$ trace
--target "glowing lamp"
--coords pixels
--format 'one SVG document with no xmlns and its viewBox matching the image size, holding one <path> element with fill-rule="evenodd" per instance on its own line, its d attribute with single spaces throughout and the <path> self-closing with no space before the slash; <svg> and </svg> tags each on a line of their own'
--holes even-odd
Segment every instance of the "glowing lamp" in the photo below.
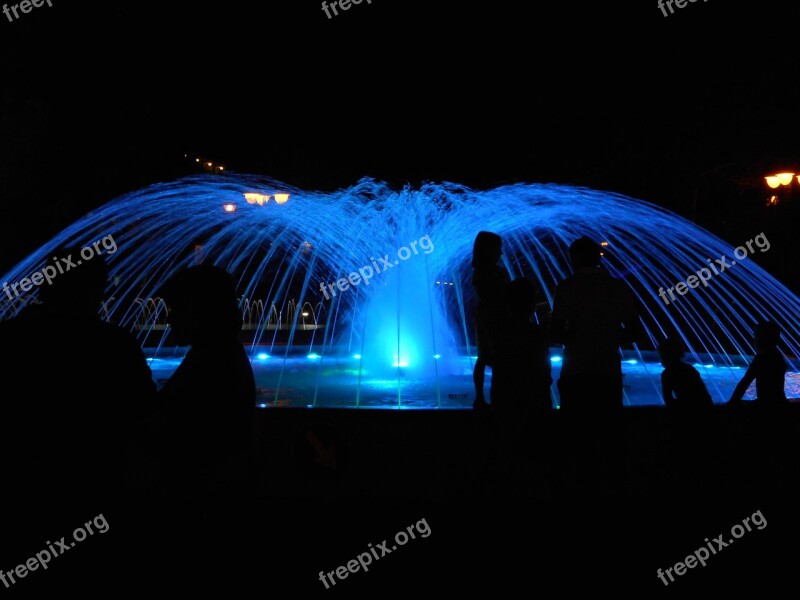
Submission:
<svg viewBox="0 0 800 600">
<path fill-rule="evenodd" d="M 783 172 L 768 176 L 765 177 L 766 182 L 769 187 L 775 189 L 782 185 L 786 186 L 791 184 L 792 180 L 795 176 L 795 173 Z M 800 181 L 800 175 L 797 180 Z"/>
<path fill-rule="evenodd" d="M 236 209 L 236 205 L 232 203 L 227 203 L 223 205 L 225 212 L 233 213 Z"/>
<path fill-rule="evenodd" d="M 276 203 L 281 204 L 283 204 L 287 202 L 289 198 L 289 194 L 285 193 L 279 193 L 274 195 Z"/>
</svg>

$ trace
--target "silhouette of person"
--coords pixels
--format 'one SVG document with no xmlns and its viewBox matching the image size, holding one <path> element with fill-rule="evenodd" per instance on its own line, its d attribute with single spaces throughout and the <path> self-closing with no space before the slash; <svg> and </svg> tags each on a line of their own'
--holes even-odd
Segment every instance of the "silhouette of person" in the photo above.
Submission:
<svg viewBox="0 0 800 600">
<path fill-rule="evenodd" d="M 555 287 L 550 333 L 551 342 L 565 346 L 558 386 L 561 407 L 566 410 L 603 410 L 621 407 L 623 399 L 620 346 L 638 341 L 641 328 L 633 295 L 622 281 L 612 277 L 601 264 L 601 246 L 586 236 L 572 242 L 568 252 L 575 272 Z"/>
<path fill-rule="evenodd" d="M 169 307 L 168 321 L 176 344 L 191 346 L 178 368 L 159 391 L 160 409 L 155 422 L 156 436 L 163 466 L 163 491 L 167 501 L 177 502 L 182 513 L 193 517 L 217 515 L 232 503 L 241 501 L 248 482 L 254 428 L 256 389 L 252 368 L 239 337 L 242 326 L 242 316 L 238 308 L 234 280 L 224 269 L 210 265 L 200 265 L 180 271 L 163 285 L 159 293 Z"/>
<path fill-rule="evenodd" d="M 713 406 L 713 401 L 698 371 L 692 366 L 682 361 L 684 350 L 680 341 L 674 338 L 667 338 L 657 347 L 663 369 L 661 376 L 663 399 L 666 406 L 674 408 L 696 408 Z"/>
<path fill-rule="evenodd" d="M 784 388 L 787 363 L 777 346 L 780 339 L 780 329 L 774 322 L 765 321 L 757 324 L 754 333 L 754 339 L 756 350 L 756 355 L 744 375 L 736 386 L 729 400 L 729 404 L 735 405 L 740 403 L 750 384 L 755 380 L 756 384 L 756 402 L 761 405 L 768 406 L 782 405 L 787 403 Z"/>
<path fill-rule="evenodd" d="M 476 331 L 478 355 L 473 371 L 473 379 L 476 395 L 472 407 L 477 410 L 485 410 L 489 408 L 485 398 L 485 370 L 487 366 L 491 367 L 497 343 L 496 336 L 502 322 L 508 315 L 506 298 L 507 288 L 510 279 L 506 270 L 498 265 L 502 252 L 502 238 L 497 234 L 486 231 L 480 231 L 474 240 L 472 262 L 473 271 L 472 284 L 477 297 L 476 317 Z"/>
<path fill-rule="evenodd" d="M 527 490 L 523 487 L 530 476 L 537 476 L 540 489 L 544 485 L 547 460 L 549 417 L 552 410 L 551 383 L 551 365 L 547 333 L 544 327 L 531 321 L 536 308 L 538 287 L 533 280 L 519 277 L 509 284 L 507 297 L 509 318 L 501 323 L 497 335 L 498 341 L 493 360 L 490 398 L 499 436 L 501 468 L 505 470 L 516 489 L 512 493 L 523 497 Z"/>
<path fill-rule="evenodd" d="M 508 321 L 501 323 L 498 333 L 498 344 L 494 354 L 491 388 L 491 406 L 494 411 L 527 414 L 531 411 L 548 413 L 552 408 L 550 388 L 552 383 L 550 355 L 547 334 L 543 327 L 531 322 L 536 306 L 538 287 L 534 281 L 526 278 L 517 278 L 509 284 L 507 297 L 510 317 Z"/>
<path fill-rule="evenodd" d="M 601 247 L 596 241 L 584 236 L 574 241 L 568 249 L 574 273 L 555 287 L 550 325 L 551 343 L 562 344 L 564 348 L 561 371 L 557 384 L 562 412 L 566 415 L 572 415 L 571 440 L 567 440 L 565 456 L 575 477 L 575 484 L 594 491 L 619 492 L 624 484 L 625 468 L 624 430 L 622 421 L 623 391 L 620 346 L 639 340 L 640 325 L 633 295 L 622 281 L 612 277 L 601 264 Z"/>
<path fill-rule="evenodd" d="M 39 548 L 46 539 L 55 539 L 102 513 L 114 537 L 122 525 L 119 509 L 123 508 L 127 453 L 137 422 L 142 422 L 155 410 L 156 386 L 139 343 L 130 331 L 101 319 L 99 315 L 108 280 L 108 269 L 102 254 L 81 260 L 79 247 L 59 248 L 46 265 L 56 275 L 38 287 L 38 302 L 33 299 L 16 317 L 0 324 L 0 342 L 4 349 L 4 359 L 0 364 L 0 378 L 5 384 L 0 421 L 0 452 L 6 462 L 3 471 L 3 505 L 25 530 L 16 535 L 4 527 L 4 549 L 16 552 L 14 562 L 23 562 L 32 545 Z M 92 550 L 81 550 L 82 556 L 89 557 Z"/>
</svg>

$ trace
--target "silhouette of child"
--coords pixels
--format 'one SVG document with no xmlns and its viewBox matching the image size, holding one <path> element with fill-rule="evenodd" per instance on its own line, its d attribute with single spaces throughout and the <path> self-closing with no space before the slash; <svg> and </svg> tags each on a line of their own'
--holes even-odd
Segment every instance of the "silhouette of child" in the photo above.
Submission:
<svg viewBox="0 0 800 600">
<path fill-rule="evenodd" d="M 553 413 L 551 393 L 551 366 L 546 327 L 530 322 L 536 308 L 538 286 L 532 279 L 519 278 L 509 283 L 507 296 L 509 317 L 500 324 L 492 363 L 491 406 L 497 431 L 498 473 L 506 475 L 499 482 L 498 490 L 509 499 L 526 497 L 528 490 L 545 494 L 550 479 L 546 465 L 549 452 L 552 447 L 551 422 L 548 417 Z M 513 486 L 503 492 L 503 481 Z"/>
<path fill-rule="evenodd" d="M 665 406 L 676 408 L 697 408 L 703 406 L 713 406 L 713 401 L 698 371 L 692 366 L 681 360 L 684 354 L 684 349 L 678 339 L 668 338 L 658 346 L 658 353 L 664 370 L 661 375 L 662 390 Z"/>
<path fill-rule="evenodd" d="M 530 321 L 536 307 L 537 285 L 531 279 L 519 278 L 509 284 L 508 291 L 509 320 L 502 324 L 498 339 L 499 343 L 495 351 L 492 364 L 491 401 L 492 408 L 497 411 L 511 411 L 518 413 L 534 410 L 538 412 L 552 410 L 552 402 L 550 388 L 552 383 L 549 347 L 545 328 Z"/>
<path fill-rule="evenodd" d="M 492 366 L 494 352 L 496 348 L 496 339 L 500 324 L 507 315 L 506 293 L 509 282 L 508 272 L 497 264 L 502 254 L 502 238 L 497 234 L 486 231 L 480 231 L 474 241 L 472 263 L 473 271 L 472 284 L 477 296 L 476 321 L 476 330 L 478 355 L 473 372 L 473 378 L 476 396 L 473 405 L 473 409 L 480 410 L 488 408 L 484 393 L 485 371 L 486 366 Z"/>
<path fill-rule="evenodd" d="M 757 402 L 761 404 L 774 405 L 787 402 L 784 390 L 784 383 L 787 364 L 783 356 L 777 346 L 780 338 L 780 331 L 777 325 L 771 322 L 761 322 L 756 327 L 754 333 L 754 340 L 757 353 L 745 374 L 738 383 L 731 396 L 728 404 L 739 404 L 749 385 L 755 380 L 756 388 Z"/>
</svg>

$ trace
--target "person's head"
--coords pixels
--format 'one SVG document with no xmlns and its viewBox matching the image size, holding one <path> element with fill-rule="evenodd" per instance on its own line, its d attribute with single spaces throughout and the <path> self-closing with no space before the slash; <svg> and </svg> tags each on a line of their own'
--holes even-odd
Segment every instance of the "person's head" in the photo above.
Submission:
<svg viewBox="0 0 800 600">
<path fill-rule="evenodd" d="M 509 308 L 513 317 L 522 320 L 529 320 L 535 311 L 537 298 L 538 286 L 533 280 L 525 278 L 517 278 L 510 283 L 508 289 L 508 298 Z"/>
<path fill-rule="evenodd" d="M 211 339 L 223 337 L 234 337 L 241 331 L 242 319 L 237 302 L 235 284 L 230 274 L 223 269 L 212 265 L 201 265 L 188 268 L 178 272 L 164 284 L 157 294 L 164 299 L 170 310 L 168 318 L 169 324 L 178 344 L 183 345 L 190 345 L 204 339 Z"/>
<path fill-rule="evenodd" d="M 109 277 L 109 269 L 102 255 L 95 255 L 88 260 L 81 258 L 81 246 L 69 246 L 58 248 L 42 270 L 45 280 L 39 289 L 39 299 L 48 308 L 96 315 L 100 310 Z"/>
<path fill-rule="evenodd" d="M 764 321 L 757 324 L 754 331 L 754 339 L 757 351 L 765 350 L 777 346 L 780 339 L 780 329 L 775 323 L 768 321 Z"/>
<path fill-rule="evenodd" d="M 480 231 L 475 238 L 473 248 L 472 264 L 473 268 L 477 268 L 493 266 L 497 264 L 502 254 L 502 238 L 498 235 L 492 232 L 484 231 Z"/>
<path fill-rule="evenodd" d="M 663 367 L 675 363 L 682 359 L 685 352 L 683 345 L 677 338 L 666 338 L 658 347 L 658 353 Z"/>
<path fill-rule="evenodd" d="M 600 265 L 601 257 L 601 246 L 589 237 L 583 236 L 574 241 L 569 248 L 569 255 L 571 263 L 574 269 L 596 267 Z"/>
</svg>

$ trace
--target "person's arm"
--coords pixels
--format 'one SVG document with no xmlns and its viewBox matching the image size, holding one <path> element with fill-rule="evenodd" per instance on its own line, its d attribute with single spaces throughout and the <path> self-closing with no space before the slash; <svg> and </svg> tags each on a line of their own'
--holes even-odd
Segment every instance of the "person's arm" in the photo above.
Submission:
<svg viewBox="0 0 800 600">
<path fill-rule="evenodd" d="M 751 383 L 756 379 L 760 361 L 757 355 L 747 370 L 736 386 L 728 402 L 730 404 L 735 404 L 740 402 Z"/>
<path fill-rule="evenodd" d="M 673 393 L 672 386 L 667 375 L 665 371 L 661 373 L 662 392 L 663 403 L 668 407 L 673 399 Z"/>
</svg>

